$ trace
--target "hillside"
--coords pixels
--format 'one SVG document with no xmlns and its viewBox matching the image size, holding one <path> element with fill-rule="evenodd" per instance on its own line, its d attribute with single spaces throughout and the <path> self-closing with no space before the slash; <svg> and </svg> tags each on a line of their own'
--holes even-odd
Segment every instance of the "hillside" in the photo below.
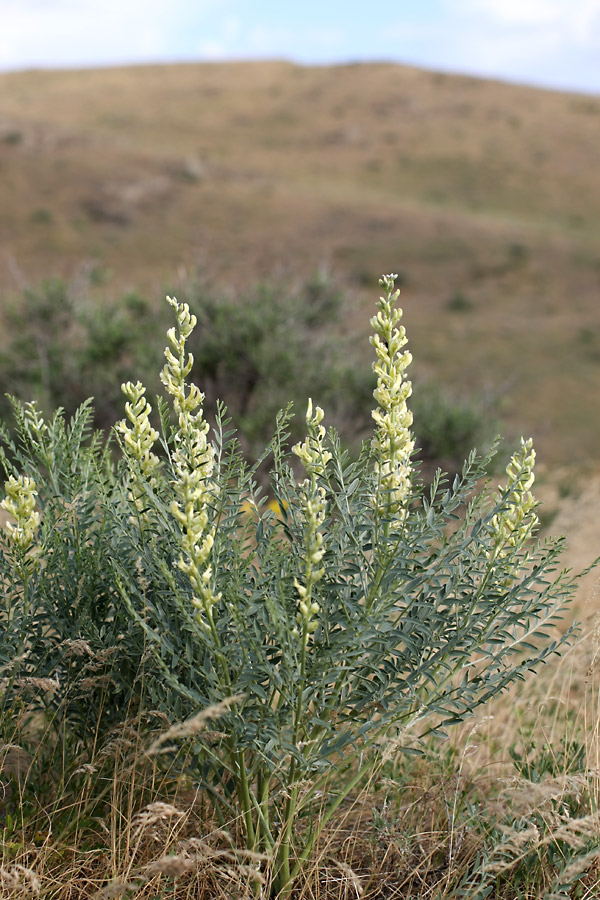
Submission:
<svg viewBox="0 0 600 900">
<path fill-rule="evenodd" d="M 365 334 L 381 271 L 401 274 L 406 325 L 415 361 L 413 377 L 434 379 L 454 393 L 495 400 L 504 432 L 533 434 L 542 463 L 552 465 L 596 460 L 600 439 L 597 399 L 600 370 L 600 172 L 597 162 L 600 133 L 600 100 L 382 64 L 310 68 L 274 62 L 17 73 L 0 75 L 0 288 L 5 304 L 23 285 L 50 276 L 72 277 L 82 266 L 97 271 L 112 296 L 136 288 L 157 299 L 199 271 L 221 286 L 238 286 L 275 275 L 294 278 L 325 265 L 347 287 L 349 325 Z"/>
</svg>

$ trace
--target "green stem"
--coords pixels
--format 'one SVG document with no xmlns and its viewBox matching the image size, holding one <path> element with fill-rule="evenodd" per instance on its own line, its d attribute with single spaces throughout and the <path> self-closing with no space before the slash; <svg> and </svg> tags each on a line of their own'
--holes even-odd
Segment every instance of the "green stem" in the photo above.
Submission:
<svg viewBox="0 0 600 900">
<path fill-rule="evenodd" d="M 248 849 L 253 850 L 256 844 L 256 834 L 252 814 L 253 804 L 251 796 L 251 790 L 248 780 L 244 751 L 231 748 L 230 752 L 235 771 L 237 771 L 237 790 L 245 825 Z M 220 665 L 227 690 L 231 694 L 232 689 L 231 680 L 226 661 L 221 651 L 221 644 L 210 605 L 205 604 L 205 611 L 216 650 L 216 655 Z"/>
<path fill-rule="evenodd" d="M 256 843 L 256 834 L 252 814 L 253 803 L 252 803 L 250 787 L 248 781 L 244 753 L 242 749 L 234 752 L 233 757 L 237 764 L 237 769 L 239 774 L 238 785 L 238 794 L 243 813 L 247 836 L 248 849 L 254 850 Z"/>
<path fill-rule="evenodd" d="M 284 900 L 289 894 L 302 866 L 310 856 L 319 837 L 339 807 L 362 779 L 375 764 L 376 758 L 372 756 L 358 771 L 319 820 L 317 825 L 312 832 L 290 875 L 287 883 L 277 900 Z"/>
<path fill-rule="evenodd" d="M 23 562 L 19 570 L 23 587 L 23 599 L 22 603 L 23 617 L 26 619 L 29 613 L 30 606 L 28 586 L 29 579 Z M 3 692 L 2 705 L 0 708 L 4 708 L 4 698 L 10 697 L 18 674 L 18 669 L 14 667 L 11 671 L 5 688 Z M 15 654 L 15 659 L 20 660 L 26 648 L 28 631 L 27 622 L 23 628 L 20 642 Z M 11 591 L 11 596 L 13 600 L 8 615 L 8 624 L 12 626 L 12 621 L 14 617 L 15 606 L 14 599 L 14 592 Z"/>
<path fill-rule="evenodd" d="M 290 844 L 291 832 L 296 812 L 299 790 L 299 786 L 296 782 L 296 759 L 292 758 L 288 776 L 285 787 L 290 791 L 285 810 L 281 842 L 277 854 L 276 883 L 279 889 L 278 893 L 283 897 L 290 880 Z M 293 742 L 296 747 L 299 740 L 301 719 L 303 710 L 303 699 L 306 664 L 306 651 L 308 639 L 307 620 L 303 622 L 300 668 L 300 675 L 298 685 L 297 703 L 294 721 L 294 732 Z M 310 582 L 308 580 L 306 602 L 310 605 Z"/>
<path fill-rule="evenodd" d="M 260 833 L 260 841 L 258 847 L 259 851 L 265 849 L 271 854 L 273 851 L 276 842 L 271 831 L 269 823 L 268 794 L 268 779 L 266 779 L 260 794 L 260 800 L 255 797 L 253 793 L 249 794 L 257 815 L 257 829 Z"/>
</svg>

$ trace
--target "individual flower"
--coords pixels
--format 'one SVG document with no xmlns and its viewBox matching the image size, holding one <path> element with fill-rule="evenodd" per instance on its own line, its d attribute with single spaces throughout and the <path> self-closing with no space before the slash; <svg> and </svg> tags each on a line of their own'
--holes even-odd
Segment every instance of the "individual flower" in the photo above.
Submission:
<svg viewBox="0 0 600 900">
<path fill-rule="evenodd" d="M 494 554 L 496 558 L 506 556 L 511 549 L 520 547 L 531 535 L 539 521 L 534 509 L 537 504 L 531 491 L 535 478 L 534 471 L 535 455 L 532 439 L 525 441 L 522 437 L 520 450 L 514 453 L 506 469 L 508 480 L 505 489 L 500 486 L 494 498 L 496 503 L 501 503 L 502 497 L 507 494 L 504 509 L 492 518 L 491 525 L 496 537 Z"/>
<path fill-rule="evenodd" d="M 7 522 L 5 526 L 8 535 L 19 549 L 24 553 L 32 546 L 40 519 L 40 515 L 35 509 L 35 499 L 37 495 L 36 483 L 33 479 L 22 475 L 15 478 L 12 474 L 4 484 L 6 496 L 1 502 L 0 506 L 13 517 L 15 523 Z"/>
<path fill-rule="evenodd" d="M 127 399 L 125 411 L 130 424 L 124 418 L 116 426 L 123 439 L 126 454 L 138 463 L 138 472 L 131 471 L 131 486 L 129 496 L 139 513 L 144 517 L 144 491 L 141 483 L 140 476 L 152 487 L 156 486 L 155 474 L 160 465 L 160 459 L 153 453 L 153 448 L 158 438 L 158 433 L 151 425 L 149 419 L 152 409 L 145 397 L 145 388 L 139 381 L 134 384 L 130 381 L 120 386 Z"/>
<path fill-rule="evenodd" d="M 215 527 L 210 524 L 209 509 L 216 488 L 211 479 L 214 469 L 214 449 L 207 437 L 209 426 L 204 418 L 203 407 L 204 396 L 197 386 L 185 381 L 193 366 L 193 357 L 186 349 L 186 342 L 196 324 L 196 317 L 190 314 L 188 305 L 168 297 L 168 301 L 176 314 L 177 328 L 171 328 L 167 333 L 169 344 L 165 351 L 166 363 L 161 373 L 161 379 L 172 399 L 178 425 L 173 438 L 174 446 L 171 461 L 175 477 L 173 484 L 176 498 L 171 504 L 171 511 L 178 523 L 181 533 L 182 554 L 177 565 L 189 578 L 194 592 L 192 603 L 198 610 L 199 621 L 208 629 L 214 606 L 221 597 L 212 590 L 213 573 L 209 561 L 215 537 Z"/>
<path fill-rule="evenodd" d="M 369 339 L 375 350 L 377 358 L 373 365 L 373 370 L 377 376 L 377 385 L 373 395 L 379 406 L 371 413 L 377 427 L 372 442 L 378 483 L 375 504 L 377 514 L 386 518 L 397 526 L 401 526 L 406 516 L 406 504 L 411 488 L 411 457 L 414 447 L 414 441 L 411 429 L 413 418 L 406 402 L 412 391 L 411 383 L 405 379 L 404 374 L 412 359 L 409 351 L 400 352 L 407 342 L 404 326 L 397 327 L 403 314 L 402 309 L 393 307 L 400 292 L 394 289 L 395 275 L 388 275 L 379 280 L 385 291 L 385 296 L 378 301 L 378 313 L 370 319 L 375 334 Z"/>
<path fill-rule="evenodd" d="M 305 523 L 305 547 L 303 583 L 294 578 L 294 584 L 299 596 L 296 634 L 302 636 L 303 647 L 305 650 L 310 635 L 314 633 L 318 625 L 317 615 L 320 610 L 319 604 L 313 599 L 313 587 L 324 577 L 325 569 L 321 564 L 325 552 L 323 536 L 320 530 L 325 518 L 327 506 L 325 489 L 316 480 L 325 473 L 327 464 L 331 458 L 331 453 L 325 449 L 323 443 L 326 432 L 322 423 L 324 411 L 318 406 L 313 413 L 312 400 L 309 398 L 306 419 L 308 432 L 305 441 L 294 446 L 292 450 L 302 461 L 309 477 L 301 485 Z"/>
</svg>

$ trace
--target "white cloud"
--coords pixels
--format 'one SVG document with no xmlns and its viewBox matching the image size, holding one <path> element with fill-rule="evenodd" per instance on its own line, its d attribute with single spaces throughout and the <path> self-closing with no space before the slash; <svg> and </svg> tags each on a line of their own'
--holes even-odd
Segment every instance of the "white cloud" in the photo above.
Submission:
<svg viewBox="0 0 600 900">
<path fill-rule="evenodd" d="M 211 60 L 222 60 L 239 55 L 239 46 L 245 45 L 244 34 L 244 27 L 240 17 L 231 13 L 224 16 L 206 35 L 196 42 L 195 49 L 200 58 Z"/>
<path fill-rule="evenodd" d="M 248 26 L 243 23 L 239 16 L 229 15 L 219 22 L 204 36 L 196 44 L 197 51 L 202 58 L 213 59 L 265 57 L 284 56 L 295 36 L 291 29 L 266 25 L 256 22 Z"/>
<path fill-rule="evenodd" d="M 344 31 L 338 27 L 300 27 L 295 29 L 291 26 L 271 24 L 254 18 L 244 23 L 239 16 L 229 15 L 214 29 L 196 43 L 196 49 L 202 59 L 220 59 L 285 58 L 297 60 L 321 58 L 326 55 L 334 61 L 338 53 L 344 56 Z"/>
<path fill-rule="evenodd" d="M 522 26 L 538 26 L 554 22 L 560 17 L 560 0 L 521 0 L 459 0 L 452 5 L 460 12 L 475 16 L 489 17 L 500 24 Z"/>
<path fill-rule="evenodd" d="M 600 60 L 600 0 L 445 0 L 445 8 L 453 23 L 452 32 L 447 38 L 453 49 L 446 54 L 458 61 L 457 68 L 480 73 L 562 87 L 600 89 L 600 67 L 593 60 Z"/>
<path fill-rule="evenodd" d="M 224 40 L 217 38 L 207 38 L 199 41 L 196 46 L 196 50 L 199 57 L 204 60 L 213 61 L 218 61 L 225 60 L 231 57 L 232 53 L 229 44 Z"/>
<path fill-rule="evenodd" d="M 188 0 L 0 0 L 1 13 L 0 44 L 0 68 L 54 65 L 80 65 L 167 58 L 171 52 L 176 23 L 189 8 Z M 195 11 L 197 18 L 213 7 L 219 0 L 196 0 Z"/>
<path fill-rule="evenodd" d="M 526 31 L 532 36 L 551 33 L 564 42 L 575 41 L 579 43 L 588 43 L 596 38 L 600 29 L 600 0 L 448 0 L 447 5 L 450 10 L 466 17 L 474 23 L 490 29 L 505 29 Z"/>
<path fill-rule="evenodd" d="M 294 34 L 293 30 L 289 28 L 257 24 L 249 28 L 246 34 L 248 45 L 252 55 L 257 55 L 284 56 L 288 50 L 290 43 L 294 44 Z"/>
</svg>

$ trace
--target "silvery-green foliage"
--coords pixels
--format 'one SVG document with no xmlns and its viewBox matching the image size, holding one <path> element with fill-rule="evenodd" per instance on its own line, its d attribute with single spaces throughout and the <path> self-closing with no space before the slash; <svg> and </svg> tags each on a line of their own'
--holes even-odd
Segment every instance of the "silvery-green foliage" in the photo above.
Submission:
<svg viewBox="0 0 600 900">
<path fill-rule="evenodd" d="M 287 891 L 302 861 L 310 855 L 318 834 L 342 801 L 389 752 L 413 749 L 426 734 L 440 734 L 544 661 L 559 645 L 546 634 L 572 589 L 573 579 L 557 570 L 560 541 L 536 546 L 529 540 L 536 523 L 531 498 L 533 459 L 529 442 L 510 460 L 507 485 L 496 493 L 479 488 L 490 459 L 471 454 L 460 476 L 448 485 L 440 472 L 428 494 L 410 487 L 410 421 L 405 402 L 411 390 L 403 375 L 407 362 L 391 277 L 387 277 L 377 324 L 378 383 L 375 438 L 354 463 L 342 452 L 336 434 L 324 430 L 322 410 L 307 413 L 308 439 L 294 448 L 309 476 L 299 482 L 286 449 L 286 416 L 282 414 L 269 452 L 273 459 L 269 504 L 242 460 L 227 423 L 218 423 L 206 480 L 187 501 L 189 527 L 201 516 L 195 551 L 172 499 L 182 475 L 176 463 L 187 426 L 181 415 L 173 427 L 163 418 L 166 490 L 147 487 L 147 501 L 137 529 L 122 515 L 119 545 L 113 553 L 116 582 L 124 604 L 144 630 L 158 674 L 148 682 L 153 701 L 178 719 L 236 696 L 216 730 L 196 736 L 197 776 L 224 821 L 242 815 L 248 845 L 273 854 L 276 890 Z M 292 849 L 292 830 L 319 817 Z M 139 484 L 140 464 L 130 453 L 131 472 Z M 202 579 L 211 602 L 199 599 Z M 181 345 L 181 369 L 191 367 Z M 185 483 L 194 484 L 198 476 L 190 472 Z M 187 321 L 190 313 L 182 306 L 178 313 Z"/>
<path fill-rule="evenodd" d="M 34 403 L 23 405 L 13 399 L 14 429 L 3 428 L 1 460 L 7 483 L 25 477 L 35 485 L 37 523 L 27 547 L 20 546 L 8 529 L 0 531 L 0 576 L 2 580 L 2 609 L 0 613 L 0 663 L 1 709 L 7 714 L 23 701 L 32 709 L 39 705 L 70 728 L 77 738 L 92 745 L 97 728 L 107 729 L 122 717 L 136 692 L 135 681 L 143 650 L 141 639 L 137 647 L 130 634 L 137 629 L 123 611 L 111 574 L 110 545 L 106 512 L 122 493 L 109 447 L 99 434 L 91 434 L 92 402 L 85 403 L 68 423 L 61 409 L 46 423 Z"/>
<path fill-rule="evenodd" d="M 116 431 L 125 456 L 117 462 L 99 438 L 89 436 L 89 407 L 84 406 L 68 426 L 59 413 L 46 425 L 33 409 L 15 405 L 20 437 L 14 443 L 6 433 L 6 476 L 27 476 L 34 482 L 41 518 L 27 555 L 6 536 L 0 558 L 9 606 L 1 617 L 3 666 L 15 669 L 4 695 L 33 667 L 61 684 L 65 722 L 88 737 L 143 701 L 176 722 L 219 703 L 224 710 L 211 729 L 193 735 L 194 774 L 223 822 L 240 821 L 246 847 L 269 854 L 274 894 L 285 896 L 334 812 L 389 753 L 414 750 L 427 734 L 439 735 L 545 661 L 561 644 L 548 633 L 573 589 L 574 579 L 558 569 L 561 541 L 533 544 L 534 517 L 531 495 L 533 457 L 529 443 L 510 460 L 507 485 L 495 492 L 481 486 L 490 458 L 472 454 L 451 484 L 440 472 L 427 493 L 411 480 L 410 385 L 403 377 L 407 363 L 392 276 L 385 277 L 376 325 L 376 435 L 354 462 L 341 449 L 336 432 L 323 428 L 323 411 L 309 404 L 306 441 L 294 447 L 308 474 L 299 478 L 286 442 L 289 411 L 279 414 L 274 438 L 254 468 L 247 467 L 223 409 L 209 438 L 199 389 L 186 381 L 194 362 L 184 346 L 195 322 L 186 305 L 171 301 L 178 327 L 170 330 L 163 380 L 171 403 L 158 402 L 162 438 L 148 423 L 151 412 L 140 384 L 125 384 L 129 420 Z M 86 664 L 105 678 L 91 700 L 76 689 Z M 272 466 L 269 488 L 259 487 L 254 475 L 267 459 Z"/>
</svg>

